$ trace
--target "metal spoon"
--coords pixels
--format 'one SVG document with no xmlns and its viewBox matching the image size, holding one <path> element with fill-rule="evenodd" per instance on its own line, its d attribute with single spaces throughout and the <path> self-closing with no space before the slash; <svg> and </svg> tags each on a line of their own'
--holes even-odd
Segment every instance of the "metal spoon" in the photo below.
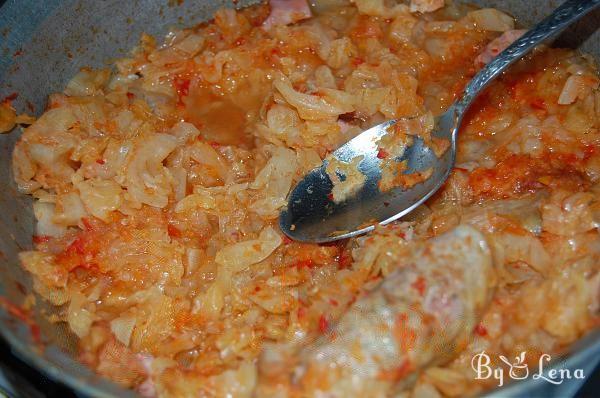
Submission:
<svg viewBox="0 0 600 398">
<path fill-rule="evenodd" d="M 466 87 L 461 97 L 443 114 L 436 118 L 432 136 L 448 140 L 450 144 L 449 148 L 439 159 L 418 137 L 405 151 L 400 160 L 407 160 L 408 167 L 406 174 L 432 169 L 432 175 L 426 180 L 406 189 L 400 187 L 384 192 L 379 191 L 378 185 L 381 175 L 377 141 L 386 134 L 389 127 L 395 125 L 399 120 L 391 120 L 366 130 L 333 152 L 332 156 L 341 161 L 349 162 L 359 156 L 363 157 L 357 168 L 366 178 L 364 185 L 356 194 L 339 203 L 331 201 L 332 182 L 326 172 L 328 160 L 305 176 L 296 186 L 289 196 L 287 206 L 280 214 L 280 226 L 284 233 L 295 240 L 311 242 L 329 242 L 362 234 L 374 229 L 376 224 L 384 225 L 405 216 L 434 194 L 447 179 L 455 163 L 457 134 L 463 116 L 478 94 L 510 65 L 528 53 L 536 46 L 559 33 L 600 4 L 600 0 L 567 0 L 548 17 L 527 32 L 476 74 Z"/>
</svg>

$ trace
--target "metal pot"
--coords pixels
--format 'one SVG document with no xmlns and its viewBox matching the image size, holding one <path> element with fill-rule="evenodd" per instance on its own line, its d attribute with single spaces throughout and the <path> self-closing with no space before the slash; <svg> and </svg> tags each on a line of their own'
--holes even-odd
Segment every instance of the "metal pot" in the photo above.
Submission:
<svg viewBox="0 0 600 398">
<path fill-rule="evenodd" d="M 101 67 L 106 61 L 123 55 L 137 43 L 142 32 L 163 36 L 171 25 L 191 25 L 210 18 L 218 7 L 233 5 L 231 1 L 217 0 L 187 1 L 175 6 L 165 0 L 94 1 L 74 0 L 8 0 L 0 10 L 0 99 L 15 92 L 19 95 L 13 103 L 19 110 L 41 114 L 48 94 L 62 90 L 68 80 L 83 66 Z M 83 395 L 98 396 L 135 396 L 133 392 L 124 390 L 96 375 L 73 359 L 73 336 L 65 329 L 51 325 L 38 316 L 44 340 L 52 343 L 42 347 L 35 344 L 30 329 L 26 323 L 7 312 L 0 306 L 0 334 L 11 346 L 15 354 L 53 379 L 64 383 Z M 18 194 L 10 171 L 11 151 L 18 136 L 17 132 L 0 136 L 0 296 L 6 296 L 11 302 L 20 303 L 31 288 L 31 282 L 26 272 L 19 266 L 17 256 L 19 251 L 30 247 L 34 221 L 29 197 Z M 572 346 L 569 352 L 552 364 L 557 367 L 573 369 L 582 368 L 588 377 L 600 357 L 600 330 L 595 330 Z M 581 49 L 600 58 L 599 8 L 558 39 L 557 45 Z M 514 0 L 474 0 L 477 5 L 494 7 L 510 12 L 524 25 L 533 24 L 559 4 L 559 0 L 536 1 Z M 488 396 L 571 396 L 580 385 L 576 382 L 565 382 L 560 390 L 540 379 L 528 379 L 489 393 Z M 254 2 L 246 0 L 237 4 L 241 6 Z"/>
</svg>

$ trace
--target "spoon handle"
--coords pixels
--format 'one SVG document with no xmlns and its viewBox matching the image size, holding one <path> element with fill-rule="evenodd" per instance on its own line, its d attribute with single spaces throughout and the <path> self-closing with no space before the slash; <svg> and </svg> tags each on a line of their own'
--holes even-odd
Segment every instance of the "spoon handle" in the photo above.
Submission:
<svg viewBox="0 0 600 398">
<path fill-rule="evenodd" d="M 455 109 L 461 114 L 466 110 L 475 98 L 488 84 L 492 80 L 501 73 L 509 66 L 545 40 L 558 34 L 600 4 L 600 0 L 568 0 L 554 10 L 552 14 L 536 25 L 513 43 L 476 74 L 466 87 L 461 98 L 455 105 Z"/>
</svg>

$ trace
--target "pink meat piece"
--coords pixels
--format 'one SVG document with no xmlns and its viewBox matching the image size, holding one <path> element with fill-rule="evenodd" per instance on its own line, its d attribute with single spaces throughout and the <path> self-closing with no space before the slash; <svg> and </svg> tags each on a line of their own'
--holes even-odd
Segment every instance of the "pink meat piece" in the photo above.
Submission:
<svg viewBox="0 0 600 398">
<path fill-rule="evenodd" d="M 337 123 L 340 128 L 342 134 L 345 134 L 349 129 L 353 127 L 353 125 L 349 123 L 344 121 L 345 120 L 338 119 Z"/>
<path fill-rule="evenodd" d="M 266 30 L 278 25 L 286 25 L 300 21 L 311 17 L 312 16 L 310 8 L 306 0 L 270 0 L 271 12 L 267 19 L 264 21 L 263 26 Z"/>
<path fill-rule="evenodd" d="M 157 397 L 157 394 L 155 385 L 151 378 L 149 377 L 142 383 L 138 386 L 137 391 L 142 397 L 147 398 L 153 398 Z"/>
<path fill-rule="evenodd" d="M 138 353 L 137 358 L 139 362 L 142 366 L 146 372 L 148 376 L 137 388 L 138 393 L 145 398 L 155 398 L 157 395 L 155 385 L 151 377 L 152 369 L 152 364 L 155 358 L 151 355 L 147 354 Z"/>
<path fill-rule="evenodd" d="M 519 38 L 527 31 L 525 30 L 510 30 L 505 32 L 500 36 L 490 42 L 486 47 L 483 52 L 478 55 L 475 60 L 475 65 L 480 68 L 487 64 Z"/>
<path fill-rule="evenodd" d="M 442 0 L 411 0 L 410 5 L 410 12 L 419 12 L 423 13 L 432 12 L 444 7 L 446 1 Z"/>
</svg>

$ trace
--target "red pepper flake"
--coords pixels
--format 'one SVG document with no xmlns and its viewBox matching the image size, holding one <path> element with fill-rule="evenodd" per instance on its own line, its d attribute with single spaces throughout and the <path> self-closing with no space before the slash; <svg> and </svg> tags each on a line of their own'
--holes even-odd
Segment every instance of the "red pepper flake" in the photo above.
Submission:
<svg viewBox="0 0 600 398">
<path fill-rule="evenodd" d="M 34 235 L 32 238 L 33 243 L 36 244 L 40 244 L 48 242 L 50 240 L 50 236 L 44 235 Z"/>
<path fill-rule="evenodd" d="M 301 320 L 306 318 L 306 308 L 304 305 L 300 305 L 302 306 L 298 307 L 298 319 Z"/>
<path fill-rule="evenodd" d="M 389 153 L 382 148 L 378 148 L 377 158 L 382 159 L 384 159 L 388 157 L 389 155 Z"/>
<path fill-rule="evenodd" d="M 167 228 L 168 234 L 170 237 L 175 238 L 180 238 L 182 235 L 181 231 L 178 228 L 171 224 L 168 224 Z"/>
<path fill-rule="evenodd" d="M 297 313 L 298 319 L 302 319 L 305 318 L 306 314 L 306 307 L 302 306 L 300 306 L 297 311 Z"/>
<path fill-rule="evenodd" d="M 103 159 L 97 159 L 96 162 L 98 164 L 103 165 L 105 164 L 105 160 Z"/>
<path fill-rule="evenodd" d="M 354 57 L 351 62 L 354 67 L 358 66 L 364 63 L 365 62 L 364 59 L 363 59 L 359 57 Z"/>
<path fill-rule="evenodd" d="M 175 87 L 177 91 L 180 96 L 187 96 L 189 93 L 190 82 L 192 82 L 188 79 L 176 79 L 175 83 Z"/>
<path fill-rule="evenodd" d="M 330 304 L 337 307 L 339 305 L 338 301 L 332 298 L 332 299 L 329 300 Z"/>
<path fill-rule="evenodd" d="M 127 92 L 126 94 L 129 100 L 133 100 L 135 98 L 135 94 L 130 92 Z"/>
<path fill-rule="evenodd" d="M 85 244 L 82 238 L 83 237 L 78 236 L 67 248 L 66 251 L 70 253 L 76 253 L 80 255 L 83 255 L 85 250 L 84 249 Z"/>
<path fill-rule="evenodd" d="M 540 98 L 536 98 L 530 102 L 530 106 L 535 109 L 546 111 L 546 105 L 544 100 Z"/>
<path fill-rule="evenodd" d="M 216 149 L 217 147 L 218 149 L 221 145 L 218 142 L 212 141 L 208 143 L 210 144 L 209 145 Z"/>
<path fill-rule="evenodd" d="M 388 207 L 390 204 L 390 202 L 384 201 L 383 203 L 385 207 Z"/>
<path fill-rule="evenodd" d="M 312 268 L 314 267 L 314 263 L 312 259 L 304 259 L 299 261 L 295 264 L 296 268 L 300 269 L 305 268 Z"/>
<path fill-rule="evenodd" d="M 353 260 L 351 256 L 348 252 L 344 251 L 342 251 L 338 257 L 337 259 L 338 265 L 338 269 L 342 269 L 347 268 L 351 265 Z"/>
<path fill-rule="evenodd" d="M 408 320 L 408 316 L 406 313 L 402 313 L 397 316 L 395 326 L 393 330 L 394 336 L 400 347 L 403 352 L 407 352 L 415 347 L 416 337 L 417 337 L 416 332 L 409 324 Z"/>
<path fill-rule="evenodd" d="M 65 272 L 70 272 L 78 268 L 82 268 L 87 270 L 92 268 L 99 269 L 99 267 L 95 261 L 96 256 L 99 252 L 99 247 L 98 236 L 95 235 L 94 229 L 81 231 L 75 239 L 67 246 L 63 252 L 57 254 L 55 258 L 57 264 L 62 265 L 57 271 Z M 88 220 L 85 220 L 88 228 L 92 227 Z"/>
<path fill-rule="evenodd" d="M 177 92 L 179 98 L 178 101 L 178 105 L 183 105 L 183 97 L 184 97 L 188 96 L 189 92 L 190 83 L 190 79 L 186 79 L 178 78 L 174 80 L 174 86 Z"/>
<path fill-rule="evenodd" d="M 234 43 L 235 46 L 240 46 L 246 43 L 246 41 L 245 37 L 239 37 Z"/>
<path fill-rule="evenodd" d="M 31 323 L 29 326 L 33 341 L 36 343 L 40 343 L 41 341 L 41 331 L 39 326 L 33 321 L 31 321 Z"/>
<path fill-rule="evenodd" d="M 282 240 L 283 240 L 284 245 L 287 245 L 293 242 L 293 240 L 286 235 L 284 235 Z"/>
<path fill-rule="evenodd" d="M 22 50 L 18 50 L 14 52 L 13 57 L 17 57 L 23 54 L 23 51 Z"/>
<path fill-rule="evenodd" d="M 331 201 L 333 201 L 334 200 L 333 193 L 329 193 L 328 195 L 327 193 L 327 199 Z"/>
<path fill-rule="evenodd" d="M 25 322 L 27 322 L 29 318 L 29 313 L 21 307 L 13 303 L 4 297 L 0 297 L 0 307 L 4 308 L 4 310 L 13 316 Z"/>
<path fill-rule="evenodd" d="M 482 336 L 482 337 L 487 335 L 488 333 L 488 332 L 484 325 L 480 323 L 475 327 L 474 331 L 477 335 Z"/>
<path fill-rule="evenodd" d="M 89 218 L 84 217 L 81 219 L 83 226 L 84 224 L 85 229 L 90 230 L 94 229 L 93 228 L 93 225 L 90 220 Z"/>
<path fill-rule="evenodd" d="M 257 292 L 261 291 L 261 287 L 260 286 L 256 286 L 254 289 L 255 292 Z"/>
<path fill-rule="evenodd" d="M 420 276 L 411 284 L 411 288 L 412 287 L 418 291 L 421 296 L 424 296 L 426 285 L 425 279 L 421 276 Z"/>
<path fill-rule="evenodd" d="M 329 328 L 329 324 L 325 314 L 322 314 L 319 318 L 318 324 L 319 330 L 321 333 L 325 333 L 328 329 Z"/>
</svg>

